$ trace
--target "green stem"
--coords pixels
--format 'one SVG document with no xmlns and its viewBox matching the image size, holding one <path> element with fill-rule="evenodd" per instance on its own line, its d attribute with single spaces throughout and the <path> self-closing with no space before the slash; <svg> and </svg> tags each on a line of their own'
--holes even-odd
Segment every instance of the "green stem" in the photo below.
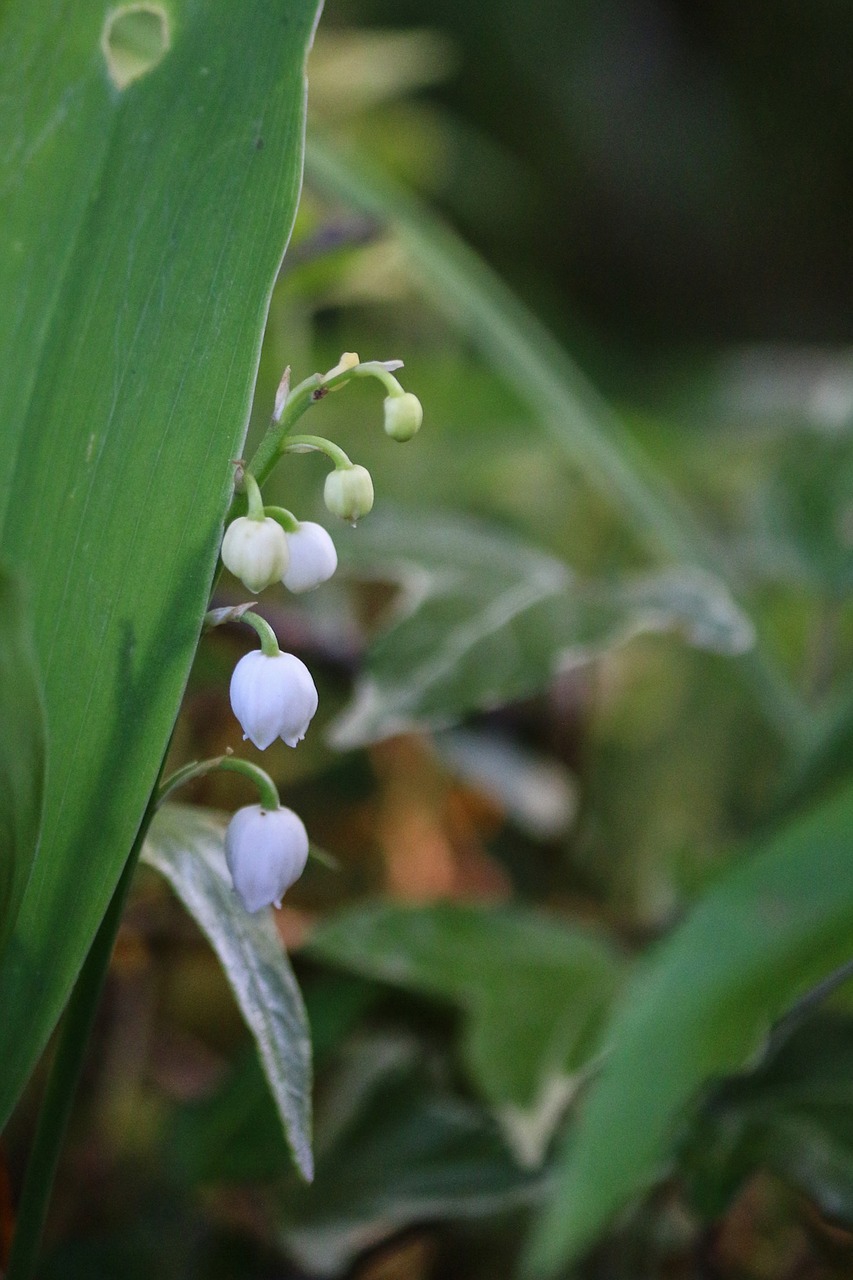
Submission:
<svg viewBox="0 0 853 1280">
<path fill-rule="evenodd" d="M 34 1141 L 27 1167 L 18 1208 L 17 1222 L 5 1280 L 30 1280 L 36 1261 L 58 1163 L 85 1057 L 128 891 L 145 837 L 156 809 L 156 788 L 150 799 L 125 866 L 77 980 L 65 1013 L 40 1112 Z"/>
<path fill-rule="evenodd" d="M 279 420 L 271 425 L 247 467 L 247 472 L 253 474 L 259 484 L 263 484 L 281 455 L 285 440 L 298 420 L 316 400 L 325 394 L 323 375 L 313 374 L 290 391 Z M 329 385 L 334 384 L 337 380 L 333 379 Z"/>
<path fill-rule="evenodd" d="M 245 611 L 240 619 L 254 628 L 258 634 L 261 642 L 261 650 L 267 657 L 277 657 L 281 651 L 275 633 L 267 621 L 252 611 Z"/>
<path fill-rule="evenodd" d="M 383 383 L 389 395 L 398 396 L 405 394 L 404 389 L 397 379 L 387 370 L 381 362 L 372 361 L 361 363 L 349 371 L 351 376 L 373 376 Z"/>
<path fill-rule="evenodd" d="M 274 419 L 246 469 L 247 474 L 251 473 L 259 484 L 263 484 L 287 446 L 287 438 L 298 420 L 311 405 L 355 377 L 374 377 L 381 381 L 391 395 L 403 394 L 403 388 L 383 362 L 367 361 L 344 369 L 330 377 L 319 373 L 311 375 L 290 391 L 278 419 Z M 240 496 L 236 496 L 228 520 L 241 513 Z"/>
<path fill-rule="evenodd" d="M 322 452 L 333 461 L 336 469 L 350 469 L 353 465 L 349 457 L 340 447 L 323 437 L 312 435 L 296 435 L 290 437 L 284 445 L 283 451 L 289 452 L 314 451 Z"/>
<path fill-rule="evenodd" d="M 257 765 L 236 756 L 224 755 L 204 761 L 191 763 L 178 770 L 163 782 L 157 793 L 156 804 L 158 808 L 179 788 L 196 779 L 217 770 L 232 771 L 243 775 L 255 784 L 259 792 L 262 806 L 271 811 L 280 807 L 280 798 L 275 784 L 269 775 Z"/>
<path fill-rule="evenodd" d="M 217 767 L 222 770 L 236 772 L 250 779 L 256 786 L 259 792 L 261 805 L 265 810 L 274 811 L 281 807 L 280 797 L 276 785 L 267 773 L 258 766 L 246 760 L 236 757 L 227 757 L 220 762 Z"/>
<path fill-rule="evenodd" d="M 254 475 L 248 469 L 243 476 L 243 486 L 247 495 L 248 510 L 247 514 L 249 519 L 261 521 L 265 518 L 264 505 L 259 485 Z"/>
<path fill-rule="evenodd" d="M 299 522 L 295 516 L 289 510 L 276 506 L 266 506 L 265 511 L 266 515 L 281 525 L 285 532 L 292 533 L 297 531 L 299 527 Z"/>
</svg>

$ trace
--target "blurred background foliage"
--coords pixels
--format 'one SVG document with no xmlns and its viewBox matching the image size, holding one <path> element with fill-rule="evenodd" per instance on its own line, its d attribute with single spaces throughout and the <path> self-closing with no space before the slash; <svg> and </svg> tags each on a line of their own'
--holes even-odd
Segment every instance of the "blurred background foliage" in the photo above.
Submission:
<svg viewBox="0 0 853 1280">
<path fill-rule="evenodd" d="M 266 1086 L 226 982 L 200 934 L 152 872 L 143 869 L 124 925 L 54 1210 L 44 1276 L 258 1277 L 351 1275 L 361 1280 L 513 1275 L 533 1208 L 548 1194 L 554 1139 L 598 1062 L 609 1011 L 634 963 L 782 812 L 819 794 L 851 768 L 846 686 L 852 668 L 853 360 L 848 350 L 853 180 L 853 13 L 837 3 L 538 0 L 532 6 L 333 0 L 324 17 L 309 67 L 312 126 L 357 147 L 441 209 L 560 339 L 668 478 L 712 529 L 763 647 L 803 699 L 835 726 L 819 751 L 787 754 L 727 655 L 685 645 L 683 636 L 598 597 L 572 637 L 604 653 L 554 674 L 566 636 L 501 630 L 476 669 L 492 673 L 501 652 L 525 679 L 439 692 L 428 731 L 353 733 L 353 682 L 390 619 L 402 578 L 385 564 L 400 549 L 436 589 L 407 637 L 406 662 L 434 644 L 499 578 L 558 563 L 582 591 L 654 568 L 623 516 L 541 432 L 516 387 L 424 298 L 395 233 L 309 186 L 271 307 L 252 431 L 264 428 L 282 368 L 302 377 L 354 349 L 365 358 L 405 357 L 405 383 L 426 405 L 424 431 L 402 452 L 382 437 L 376 391 L 359 383 L 322 403 L 308 428 L 334 437 L 375 475 L 378 523 L 338 532 L 343 572 L 315 596 L 269 604 L 282 644 L 308 660 L 320 686 L 320 714 L 298 753 L 274 746 L 262 759 L 338 871 L 313 863 L 276 920 L 305 992 L 315 1042 L 317 1180 L 306 1189 L 294 1174 Z M 712 1087 L 685 1125 L 668 1176 L 577 1269 L 582 1277 L 843 1277 L 853 1265 L 853 1026 L 845 991 L 772 1036 L 750 1072 Z M 178 763 L 237 746 L 226 683 L 247 639 L 237 627 L 203 643 L 172 749 Z M 286 459 L 268 492 L 303 518 L 323 518 L 319 459 Z M 190 800 L 226 810 L 248 801 L 240 778 L 225 773 L 194 784 Z M 34 1115 L 23 1105 L 5 1139 L 11 1170 L 28 1141 Z M 439 561 L 437 533 L 451 529 L 471 563 Z M 12 1188 L 0 1194 L 0 1230 L 8 1231 Z M 220 604 L 240 598 L 236 584 L 222 581 Z"/>
</svg>

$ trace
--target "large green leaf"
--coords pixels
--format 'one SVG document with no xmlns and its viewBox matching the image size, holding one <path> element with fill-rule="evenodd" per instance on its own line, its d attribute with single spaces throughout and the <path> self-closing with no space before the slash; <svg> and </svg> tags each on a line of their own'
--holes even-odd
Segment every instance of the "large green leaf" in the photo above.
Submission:
<svg viewBox="0 0 853 1280">
<path fill-rule="evenodd" d="M 169 45 L 158 64 L 119 91 L 109 79 L 101 45 L 107 2 L 9 0 L 0 25 L 0 188 L 2 192 L 0 398 L 4 434 L 0 462 L 0 538 L 28 588 L 51 737 L 50 769 L 41 842 L 13 938 L 1 968 L 0 1125 L 4 1122 L 65 1001 L 127 856 L 163 756 L 199 633 L 233 478 L 230 462 L 241 450 L 270 291 L 293 219 L 300 181 L 304 102 L 303 70 L 318 0 L 174 0 L 168 5 Z M 144 59 L 151 30 L 121 36 Z"/>
<path fill-rule="evenodd" d="M 665 1172 L 683 1114 L 704 1082 L 740 1067 L 759 1048 L 771 1024 L 801 991 L 850 956 L 853 933 L 853 791 L 848 791 L 789 828 L 726 875 L 649 961 L 626 993 L 608 1034 L 611 1051 L 570 1136 L 555 1192 L 534 1242 L 532 1271 L 549 1275 L 588 1246 L 627 1201 Z"/>
<path fill-rule="evenodd" d="M 341 561 L 356 575 L 400 583 L 402 590 L 390 625 L 371 646 L 353 704 L 332 731 L 338 746 L 368 742 L 419 725 L 446 725 L 472 709 L 490 708 L 542 688 L 557 671 L 642 632 L 676 628 L 695 645 L 730 654 L 743 652 L 752 642 L 752 626 L 717 579 L 701 571 L 672 568 L 613 582 L 584 581 L 575 576 L 567 566 L 515 536 L 464 517 L 432 514 L 418 519 L 410 513 L 371 516 L 348 543 Z"/>
<path fill-rule="evenodd" d="M 44 713 L 27 619 L 21 594 L 11 576 L 0 568 L 0 723 L 3 727 L 0 737 L 0 957 L 11 933 L 31 870 L 37 842 L 42 809 L 46 751 Z"/>
<path fill-rule="evenodd" d="M 424 1046 L 413 1040 L 376 1039 L 356 1042 L 340 1064 L 335 1078 L 324 1083 L 324 1109 L 318 1117 L 316 1182 L 310 1189 L 292 1184 L 286 1189 L 282 1217 L 283 1241 L 307 1273 L 327 1275 L 343 1272 L 355 1255 L 415 1221 L 483 1218 L 541 1199 L 544 1176 L 519 1167 L 511 1157 L 493 1121 L 482 1110 L 438 1087 L 424 1064 Z"/>
<path fill-rule="evenodd" d="M 344 911 L 314 930 L 307 952 L 368 976 L 452 1002 L 466 1013 L 464 1052 L 471 1077 L 496 1110 L 517 1153 L 532 1164 L 539 1160 L 567 1101 L 588 1064 L 622 976 L 622 966 L 616 952 L 596 936 L 529 910 L 446 904 L 425 907 L 373 904 Z"/>
<path fill-rule="evenodd" d="M 245 1019 L 257 1043 L 260 1059 L 297 1166 L 308 1179 L 312 1175 L 311 1133 L 311 1058 L 310 1037 L 303 1001 L 269 909 L 252 915 L 245 911 L 233 891 L 225 860 L 223 822 L 209 812 L 178 805 L 167 805 L 157 813 L 143 848 L 142 859 L 165 876 L 213 945 Z"/>
</svg>

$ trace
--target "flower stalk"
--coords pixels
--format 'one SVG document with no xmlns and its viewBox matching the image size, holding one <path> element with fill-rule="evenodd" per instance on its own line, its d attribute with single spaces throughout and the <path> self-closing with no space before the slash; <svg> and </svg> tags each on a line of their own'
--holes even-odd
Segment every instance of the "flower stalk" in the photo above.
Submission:
<svg viewBox="0 0 853 1280">
<path fill-rule="evenodd" d="M 248 610 L 242 614 L 241 620 L 253 627 L 259 637 L 261 644 L 261 652 L 268 657 L 277 657 L 281 652 L 276 635 L 269 623 L 263 618 L 252 610 Z"/>
<path fill-rule="evenodd" d="M 288 370 L 280 385 L 272 421 L 267 432 L 245 470 L 246 474 L 252 474 L 258 484 L 262 485 L 285 450 L 287 439 L 296 423 L 311 406 L 330 392 L 344 385 L 353 377 L 371 377 L 379 380 L 390 396 L 403 394 L 403 389 L 393 373 L 404 366 L 401 360 L 359 362 L 353 365 L 343 358 L 339 364 L 325 374 L 314 373 L 290 390 Z M 239 493 L 232 503 L 229 519 L 242 513 L 245 498 Z"/>
<path fill-rule="evenodd" d="M 192 781 L 218 770 L 235 772 L 244 776 L 252 782 L 257 788 L 262 806 L 269 811 L 280 806 L 280 800 L 277 788 L 270 776 L 263 769 L 251 762 L 235 756 L 230 752 L 221 756 L 198 762 L 193 762 L 176 771 L 158 789 L 155 804 L 157 808 L 161 807 L 176 790 Z"/>
</svg>

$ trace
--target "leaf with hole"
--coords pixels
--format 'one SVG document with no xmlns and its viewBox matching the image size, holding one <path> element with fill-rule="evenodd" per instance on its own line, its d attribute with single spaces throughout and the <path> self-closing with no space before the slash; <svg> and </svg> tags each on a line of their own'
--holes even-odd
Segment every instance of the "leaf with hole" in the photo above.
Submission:
<svg viewBox="0 0 853 1280">
<path fill-rule="evenodd" d="M 41 840 L 13 935 L 0 967 L 1 1127 L 57 1020 L 128 855 L 164 755 L 199 634 L 233 483 L 232 459 L 241 453 L 269 297 L 293 219 L 301 180 L 305 59 L 317 13 L 317 0 L 219 0 L 116 6 L 103 1 L 74 7 L 73 21 L 59 0 L 37 6 L 10 0 L 0 18 L 0 195 L 4 233 L 0 250 L 0 421 L 0 550 L 20 573 L 29 599 L 52 747 Z M 166 32 L 157 37 L 158 18 L 133 32 L 114 14 L 165 14 Z"/>
</svg>

